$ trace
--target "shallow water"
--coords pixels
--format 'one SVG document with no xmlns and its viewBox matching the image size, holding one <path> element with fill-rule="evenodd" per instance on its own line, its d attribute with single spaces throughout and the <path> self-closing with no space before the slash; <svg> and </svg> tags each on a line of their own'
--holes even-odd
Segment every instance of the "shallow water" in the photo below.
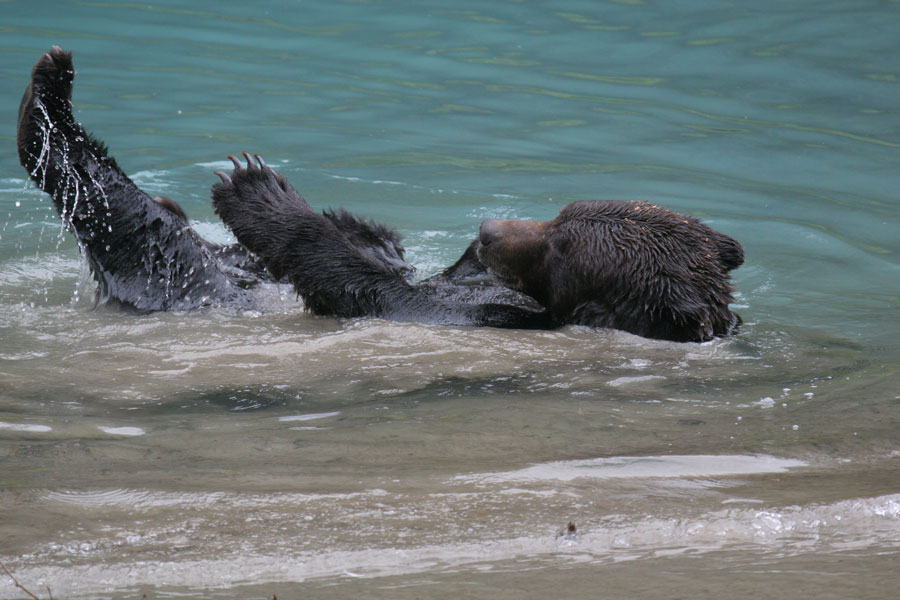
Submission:
<svg viewBox="0 0 900 600">
<path fill-rule="evenodd" d="M 288 3 L 56 3 L 50 16 L 30 2 L 3 2 L 3 57 L 0 61 L 0 248 L 0 558 L 27 588 L 59 598 L 248 597 L 696 597 L 871 598 L 894 597 L 900 540 L 900 235 L 900 119 L 897 114 L 900 5 L 895 2 L 686 2 Z M 485 217 L 550 218 L 572 199 L 647 199 L 701 218 L 744 243 L 748 262 L 735 273 L 741 335 L 700 345 L 649 341 L 618 332 L 568 328 L 551 332 L 480 330 L 358 320 L 341 322 L 307 315 L 288 287 L 271 287 L 264 310 L 130 315 L 92 307 L 90 275 L 44 195 L 27 185 L 14 151 L 16 109 L 31 66 L 54 42 L 76 52 L 75 112 L 146 191 L 178 199 L 206 238 L 230 239 L 209 208 L 208 191 L 227 155 L 246 150 L 264 155 L 317 207 L 340 206 L 398 227 L 422 277 L 456 260 Z M 9 580 L 0 578 L 0 599 L 21 597 Z"/>
</svg>

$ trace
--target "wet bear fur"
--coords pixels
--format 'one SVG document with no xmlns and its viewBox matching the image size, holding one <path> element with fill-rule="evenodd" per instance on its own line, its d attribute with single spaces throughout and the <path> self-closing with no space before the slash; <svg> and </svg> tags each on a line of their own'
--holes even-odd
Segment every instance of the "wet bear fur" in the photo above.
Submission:
<svg viewBox="0 0 900 600">
<path fill-rule="evenodd" d="M 54 46 L 36 64 L 20 105 L 17 132 L 17 145 L 20 162 L 34 182 L 50 196 L 65 228 L 74 234 L 98 285 L 98 304 L 116 305 L 141 312 L 190 309 L 217 304 L 252 306 L 253 300 L 247 289 L 255 284 L 263 270 L 243 247 L 214 244 L 203 239 L 192 229 L 181 207 L 168 197 L 153 198 L 136 186 L 119 167 L 102 142 L 86 132 L 73 116 L 71 99 L 74 70 L 71 53 Z"/>
<path fill-rule="evenodd" d="M 340 210 L 316 213 L 286 180 L 259 159 L 245 154 L 246 167 L 232 157 L 235 169 L 212 188 L 213 206 L 241 244 L 222 246 L 203 239 L 191 227 L 180 205 L 168 198 L 151 198 L 126 176 L 101 142 L 87 133 L 72 115 L 71 95 L 74 72 L 71 55 L 56 46 L 36 63 L 19 110 L 17 144 L 20 161 L 33 181 L 51 196 L 65 227 L 75 235 L 98 283 L 99 301 L 142 311 L 185 310 L 220 304 L 255 307 L 253 290 L 261 281 L 289 280 L 312 313 L 340 317 L 374 316 L 395 320 L 460 325 L 547 329 L 569 324 L 620 329 L 647 337 L 678 341 L 702 341 L 734 332 L 740 320 L 727 308 L 733 294 L 727 273 L 744 262 L 741 244 L 693 219 L 647 203 L 589 202 L 570 204 L 552 222 L 485 220 L 478 237 L 454 266 L 422 283 L 409 280 L 413 268 L 405 259 L 399 236 L 391 229 Z"/>
<path fill-rule="evenodd" d="M 556 327 L 569 324 L 618 329 L 645 337 L 682 342 L 699 342 L 734 333 L 741 320 L 728 307 L 733 300 L 729 272 L 743 263 L 743 249 L 737 241 L 706 226 L 698 220 L 646 202 L 578 202 L 564 207 L 557 218 L 551 221 L 487 220 L 482 224 L 479 235 L 459 261 L 443 273 L 416 285 L 404 279 L 408 270 L 399 244 L 388 230 L 366 226 L 365 237 L 339 222 L 332 214 L 317 215 L 284 178 L 259 159 L 245 154 L 246 168 L 237 159 L 232 174 L 218 173 L 223 182 L 213 186 L 213 206 L 241 243 L 258 255 L 274 274 L 291 282 L 313 312 L 338 316 L 371 315 L 400 320 L 513 327 Z M 475 296 L 483 305 L 459 308 L 463 289 L 476 290 Z M 522 295 L 510 296 L 497 291 L 497 282 Z M 474 279 L 488 282 L 481 288 L 458 285 Z M 505 312 L 497 308 L 505 303 L 512 306 Z"/>
<path fill-rule="evenodd" d="M 603 201 L 570 203 L 551 221 L 488 220 L 482 223 L 476 249 L 477 257 L 501 282 L 532 297 L 549 310 L 556 322 L 624 330 L 647 338 L 698 342 L 733 333 L 740 320 L 728 307 L 733 300 L 729 272 L 744 263 L 743 247 L 734 239 L 712 229 L 695 219 L 646 202 Z"/>
<path fill-rule="evenodd" d="M 312 313 L 337 317 L 374 316 L 392 320 L 442 324 L 523 328 L 548 328 L 554 326 L 547 312 L 529 298 L 489 280 L 469 284 L 456 274 L 458 270 L 485 272 L 472 252 L 463 256 L 454 268 L 423 282 L 413 282 L 408 278 L 414 269 L 405 259 L 398 235 L 391 229 L 356 217 L 344 211 L 316 213 L 282 175 L 272 169 L 259 157 L 244 153 L 246 166 L 232 156 L 235 169 L 230 173 L 216 172 L 222 181 L 211 188 L 214 209 L 241 243 L 260 258 L 274 276 L 289 281 Z M 476 269 L 463 269 L 461 265 L 478 264 Z"/>
<path fill-rule="evenodd" d="M 74 234 L 98 284 L 98 303 L 144 312 L 193 309 L 216 305 L 257 308 L 256 286 L 263 282 L 289 278 L 313 313 L 340 317 L 379 316 L 390 319 L 447 324 L 508 327 L 549 327 L 548 314 L 528 299 L 497 284 L 461 285 L 451 276 L 440 275 L 416 286 L 407 280 L 412 271 L 396 231 L 340 210 L 316 213 L 286 181 L 260 161 L 243 170 L 238 162 L 229 186 L 219 184 L 220 193 L 243 204 L 238 214 L 268 216 L 270 220 L 232 219 L 231 225 L 247 239 L 268 241 L 251 245 L 259 257 L 240 244 L 224 246 L 204 240 L 191 226 L 179 203 L 167 197 L 152 198 L 125 175 L 102 142 L 85 131 L 73 117 L 71 97 L 75 72 L 71 54 L 55 46 L 36 63 L 20 105 L 17 133 L 18 158 L 32 180 L 50 196 L 65 228 Z M 223 203 L 216 208 L 223 214 L 236 214 Z"/>
</svg>

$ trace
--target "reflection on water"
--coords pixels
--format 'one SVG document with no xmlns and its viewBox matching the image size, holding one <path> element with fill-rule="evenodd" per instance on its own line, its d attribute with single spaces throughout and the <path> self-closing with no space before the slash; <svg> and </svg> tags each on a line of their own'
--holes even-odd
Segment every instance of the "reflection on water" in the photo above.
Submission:
<svg viewBox="0 0 900 600">
<path fill-rule="evenodd" d="M 50 17 L 9 3 L 0 120 L 12 124 L 30 67 L 53 42 L 76 51 L 75 111 L 147 193 L 177 198 L 203 236 L 220 243 L 231 239 L 209 208 L 208 190 L 228 153 L 260 152 L 318 208 L 338 205 L 399 227 L 410 259 L 424 277 L 455 261 L 484 218 L 551 218 L 568 201 L 599 198 L 648 199 L 696 216 L 743 242 L 749 260 L 735 274 L 741 335 L 700 345 L 649 341 L 619 332 L 570 328 L 547 332 L 480 330 L 309 316 L 288 286 L 268 286 L 260 310 L 131 315 L 92 307 L 93 283 L 72 239 L 8 153 L 0 179 L 0 557 L 35 592 L 50 587 L 54 597 L 475 597 L 654 597 L 791 596 L 797 598 L 890 597 L 895 589 L 900 509 L 897 433 L 900 296 L 896 44 L 897 12 L 887 4 L 584 3 L 402 4 L 331 3 L 220 5 L 165 2 L 60 4 Z M 21 597 L 10 581 L 0 578 L 0 598 Z"/>
</svg>

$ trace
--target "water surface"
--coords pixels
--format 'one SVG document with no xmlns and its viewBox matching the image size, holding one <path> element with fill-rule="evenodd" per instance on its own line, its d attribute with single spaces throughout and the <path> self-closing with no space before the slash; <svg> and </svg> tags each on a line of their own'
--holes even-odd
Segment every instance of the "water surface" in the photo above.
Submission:
<svg viewBox="0 0 900 600">
<path fill-rule="evenodd" d="M 61 598 L 178 597 L 630 597 L 634 598 L 780 596 L 789 588 L 793 598 L 889 598 L 896 592 L 900 531 L 900 235 L 899 3 L 893 2 L 583 2 L 537 3 L 264 2 L 235 4 L 118 2 L 2 3 L 4 44 L 0 70 L 0 391 L 0 559 L 31 589 Z M 204 237 L 230 240 L 209 206 L 209 188 L 236 151 L 260 152 L 318 208 L 341 206 L 397 227 L 421 277 L 453 263 L 486 217 L 549 219 L 571 200 L 650 200 L 700 218 L 744 243 L 748 262 L 735 273 L 741 335 L 704 344 L 676 344 L 575 327 L 548 332 L 484 330 L 311 317 L 287 287 L 271 286 L 261 311 L 218 310 L 136 316 L 93 307 L 90 274 L 45 196 L 27 183 L 14 150 L 16 110 L 32 64 L 54 43 L 75 51 L 75 114 L 144 190 L 178 199 Z M 0 598 L 22 597 L 8 580 L 1 579 Z"/>
</svg>

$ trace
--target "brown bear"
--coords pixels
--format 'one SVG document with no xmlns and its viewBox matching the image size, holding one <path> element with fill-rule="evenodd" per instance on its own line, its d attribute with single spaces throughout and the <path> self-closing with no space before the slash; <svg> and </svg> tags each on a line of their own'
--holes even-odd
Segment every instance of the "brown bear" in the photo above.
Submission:
<svg viewBox="0 0 900 600">
<path fill-rule="evenodd" d="M 99 301 L 141 311 L 185 310 L 220 304 L 255 306 L 255 287 L 274 278 L 290 281 L 311 312 L 338 317 L 374 316 L 395 320 L 460 325 L 547 329 L 572 324 L 620 329 L 646 337 L 677 341 L 703 341 L 734 332 L 741 320 L 728 309 L 732 292 L 728 272 L 744 262 L 741 244 L 692 218 L 643 202 L 584 202 L 569 204 L 552 222 L 485 220 L 478 236 L 457 263 L 439 275 L 418 283 L 409 279 L 414 268 L 405 259 L 399 236 L 393 230 L 342 211 L 315 212 L 286 180 L 260 160 L 245 153 L 246 168 L 237 159 L 232 174 L 218 173 L 222 181 L 212 188 L 214 208 L 241 244 L 224 247 L 204 240 L 191 227 L 180 205 L 168 198 L 151 198 L 126 176 L 101 141 L 89 135 L 73 118 L 71 99 L 74 70 L 70 54 L 55 46 L 37 62 L 20 106 L 17 137 L 19 159 L 31 177 L 51 198 L 66 227 L 76 236 L 97 281 Z"/>
<path fill-rule="evenodd" d="M 280 175 L 248 158 L 248 170 L 237 164 L 232 183 L 216 185 L 225 198 L 247 201 L 234 212 L 223 199 L 216 207 L 223 214 L 235 215 L 229 222 L 265 263 L 239 245 L 220 246 L 202 238 L 191 226 L 179 203 L 167 197 L 150 197 L 125 174 L 100 140 L 88 133 L 73 117 L 71 97 L 75 72 L 71 54 L 55 46 L 37 61 L 20 105 L 17 135 L 18 158 L 32 180 L 49 195 L 65 227 L 75 235 L 97 282 L 97 302 L 140 312 L 194 309 L 217 305 L 257 307 L 257 288 L 274 279 L 288 278 L 302 295 L 308 309 L 317 314 L 344 317 L 379 316 L 387 319 L 458 325 L 536 328 L 552 327 L 548 312 L 518 293 L 490 282 L 460 284 L 457 276 L 469 262 L 484 271 L 471 252 L 459 262 L 456 269 L 417 284 L 407 280 L 414 268 L 406 262 L 397 232 L 341 210 L 316 213 Z"/>
<path fill-rule="evenodd" d="M 741 319 L 729 310 L 733 290 L 727 273 L 744 263 L 743 249 L 737 241 L 691 218 L 646 202 L 599 201 L 570 203 L 552 221 L 489 220 L 482 222 L 476 248 L 477 257 L 502 283 L 531 297 L 548 309 L 557 322 L 624 330 L 645 337 L 678 341 L 703 341 L 734 332 Z"/>
<path fill-rule="evenodd" d="M 555 327 L 572 324 L 619 329 L 649 338 L 698 343 L 734 332 L 741 320 L 728 309 L 733 297 L 728 272 L 743 263 L 743 249 L 736 240 L 684 215 L 644 202 L 578 202 L 566 206 L 553 221 L 486 220 L 481 226 L 480 234 L 457 264 L 433 279 L 414 286 L 367 253 L 360 253 L 360 242 L 333 234 L 334 226 L 310 209 L 284 178 L 246 152 L 247 168 L 236 161 L 232 174 L 217 173 L 223 181 L 213 187 L 213 203 L 217 213 L 235 234 L 239 241 L 263 260 L 277 276 L 285 276 L 314 312 L 339 316 L 373 315 L 391 319 L 513 327 Z M 510 300 L 522 312 L 485 303 L 470 306 L 466 311 L 477 311 L 478 319 L 466 321 L 440 307 L 447 303 L 436 301 L 435 279 L 446 287 L 486 272 L 496 281 L 526 296 Z M 535 314 L 530 298 L 544 311 Z M 481 314 L 489 309 L 490 319 Z"/>
</svg>

